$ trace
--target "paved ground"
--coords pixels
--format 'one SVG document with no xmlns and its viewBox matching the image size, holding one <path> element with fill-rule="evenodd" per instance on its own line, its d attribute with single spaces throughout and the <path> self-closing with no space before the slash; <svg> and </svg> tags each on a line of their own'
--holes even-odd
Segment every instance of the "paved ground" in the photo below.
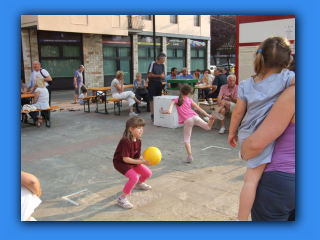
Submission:
<svg viewBox="0 0 320 240">
<path fill-rule="evenodd" d="M 157 146 L 162 152 L 163 158 L 160 164 L 150 167 L 153 173 L 152 178 L 146 182 L 154 189 L 149 191 L 134 190 L 128 198 L 135 207 L 131 210 L 125 210 L 116 205 L 116 199 L 120 194 L 127 179 L 113 168 L 112 160 L 115 149 L 122 135 L 129 112 L 127 104 L 122 107 L 121 116 L 114 116 L 113 111 L 113 105 L 109 104 L 108 109 L 110 115 L 83 112 L 83 106 L 72 104 L 73 95 L 72 91 L 57 91 L 52 93 L 52 105 L 57 105 L 65 109 L 70 108 L 81 110 L 73 112 L 63 110 L 52 113 L 52 127 L 47 129 L 44 125 L 39 129 L 28 124 L 21 123 L 21 170 L 35 175 L 39 178 L 42 188 L 42 204 L 38 207 L 33 215 L 39 221 L 169 221 L 234 221 L 237 214 L 239 194 L 242 186 L 246 165 L 236 157 L 240 147 L 231 149 L 227 142 L 227 134 L 219 135 L 217 130 L 206 131 L 198 127 L 194 128 L 191 139 L 193 154 L 195 160 L 192 164 L 181 163 L 187 157 L 183 141 L 183 128 L 171 129 L 153 126 L 149 114 L 143 109 L 141 115 L 146 121 L 145 130 L 143 136 L 142 151 L 150 146 Z"/>
</svg>

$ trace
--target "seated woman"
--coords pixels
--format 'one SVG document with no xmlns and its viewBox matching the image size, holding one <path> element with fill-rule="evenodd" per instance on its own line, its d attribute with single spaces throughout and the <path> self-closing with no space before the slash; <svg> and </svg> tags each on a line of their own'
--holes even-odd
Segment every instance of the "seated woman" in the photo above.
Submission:
<svg viewBox="0 0 320 240">
<path fill-rule="evenodd" d="M 135 95 L 138 100 L 141 100 L 142 97 L 147 104 L 147 112 L 150 112 L 150 103 L 148 99 L 148 91 L 146 88 L 146 82 L 142 77 L 140 73 L 138 73 L 136 74 L 136 78 L 133 82 L 134 87 L 134 91 Z M 141 111 L 139 110 L 139 106 L 137 103 L 136 106 L 136 110 L 139 114 Z"/>
<path fill-rule="evenodd" d="M 36 207 L 37 208 L 41 202 L 40 197 L 42 193 L 40 182 L 34 175 L 21 171 L 21 221 L 37 221 L 32 217 L 31 216 L 34 211 Z"/>
<path fill-rule="evenodd" d="M 36 88 L 34 92 L 35 95 L 32 106 L 33 105 L 37 107 L 37 109 L 46 109 L 50 107 L 49 104 L 49 93 L 46 87 L 45 88 L 44 80 L 41 78 L 37 78 L 35 82 Z M 40 112 L 30 112 L 29 114 L 38 128 L 42 125 L 42 121 L 43 117 L 40 114 Z"/>
<path fill-rule="evenodd" d="M 27 88 L 28 88 L 26 84 L 21 80 L 21 94 L 26 94 L 27 92 Z M 21 107 L 23 107 L 23 105 L 28 104 L 30 104 L 30 98 L 21 98 Z M 27 115 L 28 114 L 23 113 L 22 116 L 24 122 L 26 123 L 28 122 Z"/>
<path fill-rule="evenodd" d="M 209 69 L 205 69 L 203 72 L 203 74 L 201 74 L 199 79 L 200 81 L 200 83 L 205 84 L 207 86 L 212 85 L 212 84 L 214 77 L 211 73 Z M 207 96 L 210 91 L 210 89 L 203 89 L 203 90 L 205 94 L 203 95 Z M 202 93 L 200 95 L 200 90 L 199 92 L 199 96 L 198 96 L 199 98 Z"/>
<path fill-rule="evenodd" d="M 112 97 L 114 98 L 128 101 L 130 113 L 129 114 L 130 118 L 131 116 L 135 116 L 138 115 L 134 112 L 133 111 L 133 106 L 136 101 L 139 105 L 141 102 L 136 98 L 134 93 L 130 91 L 124 91 L 123 82 L 124 81 L 123 78 L 124 74 L 123 71 L 117 71 L 116 76 L 116 77 L 111 83 L 111 89 Z"/>
<path fill-rule="evenodd" d="M 195 79 L 199 79 L 201 74 L 200 71 L 200 69 L 196 69 L 195 74 L 194 72 L 193 76 Z"/>
</svg>

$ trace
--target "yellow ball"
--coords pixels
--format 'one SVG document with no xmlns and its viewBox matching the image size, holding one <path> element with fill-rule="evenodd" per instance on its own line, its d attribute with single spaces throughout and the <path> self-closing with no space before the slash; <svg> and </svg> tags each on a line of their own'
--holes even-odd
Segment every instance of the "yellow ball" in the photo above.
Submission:
<svg viewBox="0 0 320 240">
<path fill-rule="evenodd" d="M 148 161 L 149 159 L 151 164 L 152 165 L 157 165 L 161 160 L 162 156 L 161 152 L 158 148 L 154 147 L 149 147 L 144 151 L 143 155 L 144 159 Z"/>
</svg>

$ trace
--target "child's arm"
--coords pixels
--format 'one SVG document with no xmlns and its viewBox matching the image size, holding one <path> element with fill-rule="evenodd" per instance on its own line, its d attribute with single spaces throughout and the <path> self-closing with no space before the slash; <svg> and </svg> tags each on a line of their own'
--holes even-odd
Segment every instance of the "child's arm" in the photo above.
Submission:
<svg viewBox="0 0 320 240">
<path fill-rule="evenodd" d="M 161 112 L 164 114 L 171 114 L 173 106 L 174 106 L 175 102 L 176 101 L 172 101 L 168 110 Z"/>
<path fill-rule="evenodd" d="M 123 161 L 130 164 L 141 164 L 150 165 L 152 164 L 148 162 L 151 160 L 146 161 L 143 156 L 141 159 L 141 157 L 138 159 L 133 159 L 129 157 L 123 157 Z"/>
<path fill-rule="evenodd" d="M 243 116 L 247 105 L 246 102 L 238 98 L 237 101 L 237 103 L 234 110 L 232 114 L 229 132 L 228 141 L 229 145 L 233 147 L 236 147 L 237 144 L 235 143 L 238 139 L 237 138 L 236 132 L 239 126 L 241 120 Z"/>
<path fill-rule="evenodd" d="M 292 85 L 290 86 L 295 85 L 295 77 L 293 77 L 291 84 Z"/>
<path fill-rule="evenodd" d="M 21 171 L 21 184 L 28 188 L 31 192 L 39 197 L 40 197 L 42 193 L 39 179 L 33 175 L 25 172 Z"/>
<path fill-rule="evenodd" d="M 200 112 L 206 116 L 210 118 L 211 116 L 205 111 L 201 108 L 194 102 L 192 102 L 191 106 L 195 108 L 198 112 Z"/>
</svg>

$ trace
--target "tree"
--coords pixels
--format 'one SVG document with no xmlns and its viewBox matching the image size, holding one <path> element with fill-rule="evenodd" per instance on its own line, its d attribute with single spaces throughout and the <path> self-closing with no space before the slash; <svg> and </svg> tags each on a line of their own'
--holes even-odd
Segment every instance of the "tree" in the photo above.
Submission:
<svg viewBox="0 0 320 240">
<path fill-rule="evenodd" d="M 211 55 L 217 55 L 218 51 L 218 50 L 222 50 L 222 54 L 226 54 L 228 63 L 229 63 L 231 56 L 235 51 L 236 45 L 236 16 L 234 15 L 212 15 L 210 16 L 211 28 Z M 215 65 L 216 63 L 216 57 L 214 57 Z"/>
</svg>

